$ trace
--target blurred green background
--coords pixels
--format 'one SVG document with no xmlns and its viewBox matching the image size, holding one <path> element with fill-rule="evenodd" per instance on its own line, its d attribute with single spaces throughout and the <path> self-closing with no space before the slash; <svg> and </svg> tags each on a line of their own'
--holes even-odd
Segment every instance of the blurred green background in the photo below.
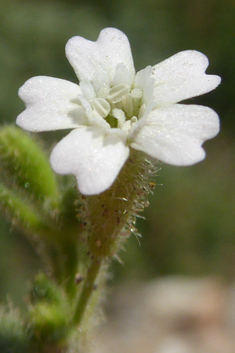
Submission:
<svg viewBox="0 0 235 353">
<path fill-rule="evenodd" d="M 68 0 L 0 0 L 0 124 L 12 123 L 24 107 L 17 95 L 18 88 L 31 76 L 45 75 L 63 78 L 76 82 L 76 77 L 65 56 L 64 49 L 67 40 L 74 35 L 79 35 L 91 40 L 96 40 L 101 29 L 110 26 L 119 28 L 126 33 L 130 41 L 137 71 L 149 65 L 153 65 L 181 50 L 194 49 L 201 51 L 209 57 L 210 65 L 207 72 L 220 75 L 222 79 L 222 85 L 216 90 L 204 96 L 191 100 L 191 102 L 209 106 L 218 112 L 221 118 L 221 132 L 217 138 L 206 143 L 207 159 L 201 163 L 192 167 L 180 168 L 159 164 L 160 169 L 156 182 L 155 196 L 150 196 L 150 206 L 145 213 L 147 220 L 138 222 L 138 226 L 143 236 L 140 243 L 133 235 L 128 243 L 127 251 L 120 254 L 126 265 L 114 264 L 115 279 L 132 278 L 147 279 L 162 275 L 179 273 L 193 275 L 218 275 L 229 280 L 235 279 L 235 192 L 234 188 L 235 172 L 235 144 L 233 136 L 235 132 L 234 113 L 235 52 L 234 33 L 235 5 L 234 0 L 118 0 L 86 0 L 82 1 Z M 9 224 L 0 217 L 0 299 L 3 300 L 8 292 L 15 302 L 20 303 L 27 290 L 27 283 L 39 266 L 39 261 L 33 249 L 18 232 L 10 228 Z M 54 134 L 44 133 L 40 137 L 50 146 Z"/>
</svg>

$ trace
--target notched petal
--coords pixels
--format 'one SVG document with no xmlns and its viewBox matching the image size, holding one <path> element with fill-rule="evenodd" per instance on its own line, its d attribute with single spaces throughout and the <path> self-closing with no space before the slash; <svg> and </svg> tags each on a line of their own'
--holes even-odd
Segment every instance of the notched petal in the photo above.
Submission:
<svg viewBox="0 0 235 353">
<path fill-rule="evenodd" d="M 98 128 L 93 127 L 91 128 L 83 128 L 74 130 L 57 144 L 53 150 L 50 159 L 51 165 L 55 172 L 62 174 L 74 174 L 77 180 L 78 188 L 82 194 L 89 195 L 99 194 L 109 188 L 115 180 L 119 172 L 129 155 L 129 149 L 126 145 L 125 140 L 122 135 L 109 134 L 105 134 L 103 130 Z"/>
<path fill-rule="evenodd" d="M 96 42 L 90 41 L 78 36 L 71 38 L 66 45 L 66 55 L 80 81 L 92 82 L 95 88 L 96 93 L 103 89 L 105 85 L 110 87 L 110 84 L 113 80 L 118 66 L 124 63 L 133 81 L 135 73 L 131 50 L 129 42 L 125 34 L 119 30 L 114 28 L 106 28 L 100 32 L 100 34 Z"/>
<path fill-rule="evenodd" d="M 27 108 L 17 117 L 16 124 L 26 130 L 35 132 L 74 128 L 83 123 L 85 118 L 83 109 L 79 105 L 77 101 L 77 97 L 81 92 L 80 87 L 77 85 L 66 80 L 43 76 L 30 78 L 19 90 L 19 96 L 24 102 Z"/>
<path fill-rule="evenodd" d="M 170 107 L 160 108 L 153 111 L 146 120 L 146 124 L 142 128 L 131 145 L 135 149 L 140 150 L 166 163 L 178 166 L 185 166 L 194 164 L 204 159 L 205 153 L 202 147 L 203 142 L 214 137 L 219 131 L 219 119 L 217 114 L 211 109 L 206 107 L 194 105 L 173 105 Z"/>
<path fill-rule="evenodd" d="M 208 66 L 209 61 L 205 55 L 195 50 L 188 50 L 176 54 L 153 67 L 153 71 L 152 76 L 155 80 L 154 91 L 155 100 L 159 105 L 163 103 L 174 103 L 209 92 L 217 87 L 221 81 L 220 77 L 215 75 L 209 75 L 205 74 L 205 71 Z"/>
</svg>

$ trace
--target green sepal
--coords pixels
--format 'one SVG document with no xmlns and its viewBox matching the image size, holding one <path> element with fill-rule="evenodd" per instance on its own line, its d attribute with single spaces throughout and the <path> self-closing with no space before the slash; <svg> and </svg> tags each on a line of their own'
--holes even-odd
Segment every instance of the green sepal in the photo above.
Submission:
<svg viewBox="0 0 235 353">
<path fill-rule="evenodd" d="M 0 129 L 0 149 L 1 177 L 8 184 L 10 179 L 12 185 L 19 187 L 23 192 L 36 200 L 43 201 L 47 208 L 56 208 L 59 203 L 58 188 L 54 172 L 52 170 L 49 163 L 48 158 L 38 143 L 25 132 L 14 126 L 7 126 Z"/>
</svg>

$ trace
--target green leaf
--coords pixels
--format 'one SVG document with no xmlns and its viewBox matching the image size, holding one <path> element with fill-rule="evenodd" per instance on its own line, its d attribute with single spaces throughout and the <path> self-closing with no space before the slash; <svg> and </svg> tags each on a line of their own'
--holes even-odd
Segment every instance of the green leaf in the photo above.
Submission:
<svg viewBox="0 0 235 353">
<path fill-rule="evenodd" d="M 39 230 L 43 230 L 47 227 L 41 215 L 32 206 L 32 205 L 25 200 L 19 195 L 16 194 L 16 192 L 11 190 L 4 185 L 0 183 L 0 204 L 6 216 L 11 220 L 13 224 L 21 228 L 31 229 L 32 231 Z"/>
<path fill-rule="evenodd" d="M 1 177 L 6 182 L 17 186 L 24 192 L 40 202 L 44 201 L 44 206 L 51 208 L 56 208 L 59 203 L 59 197 L 58 188 L 55 175 L 51 168 L 47 157 L 39 144 L 23 131 L 13 126 L 6 126 L 0 130 L 0 149 Z"/>
<path fill-rule="evenodd" d="M 58 342 L 64 339 L 68 332 L 68 324 L 71 313 L 70 312 L 71 309 L 61 288 L 58 286 L 44 274 L 40 273 L 34 280 L 30 293 L 30 298 L 31 304 L 29 312 L 30 316 L 29 318 L 32 331 L 32 336 L 33 340 L 40 342 L 44 344 L 47 342 Z"/>
</svg>

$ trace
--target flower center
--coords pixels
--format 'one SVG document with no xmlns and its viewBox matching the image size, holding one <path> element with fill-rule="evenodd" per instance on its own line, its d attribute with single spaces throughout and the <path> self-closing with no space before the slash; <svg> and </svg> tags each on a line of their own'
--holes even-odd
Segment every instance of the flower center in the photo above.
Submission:
<svg viewBox="0 0 235 353">
<path fill-rule="evenodd" d="M 139 88 L 135 88 L 131 89 L 131 87 L 125 83 L 123 84 L 118 84 L 111 87 L 108 94 L 105 98 L 96 98 L 90 101 L 91 107 L 95 115 L 99 115 L 101 118 L 105 119 L 111 128 L 120 128 L 126 131 L 129 131 L 131 127 L 140 117 L 140 112 L 142 105 L 142 92 Z"/>
</svg>

